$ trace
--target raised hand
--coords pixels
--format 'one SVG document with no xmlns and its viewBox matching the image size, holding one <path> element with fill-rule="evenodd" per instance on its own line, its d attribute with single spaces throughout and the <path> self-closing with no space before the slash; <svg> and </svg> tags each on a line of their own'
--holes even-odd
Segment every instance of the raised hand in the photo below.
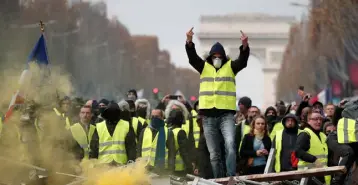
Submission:
<svg viewBox="0 0 358 185">
<path fill-rule="evenodd" d="M 187 42 L 192 42 L 192 40 L 194 33 L 193 31 L 194 27 L 192 27 L 186 34 L 187 38 Z"/>
<path fill-rule="evenodd" d="M 241 39 L 243 47 L 246 48 L 248 45 L 248 38 L 246 34 L 241 30 L 240 29 L 241 35 Z"/>
</svg>

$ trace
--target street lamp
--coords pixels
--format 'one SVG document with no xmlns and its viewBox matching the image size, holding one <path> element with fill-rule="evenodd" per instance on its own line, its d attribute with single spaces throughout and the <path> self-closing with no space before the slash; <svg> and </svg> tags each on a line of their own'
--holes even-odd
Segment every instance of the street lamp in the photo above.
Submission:
<svg viewBox="0 0 358 185">
<path fill-rule="evenodd" d="M 33 23 L 35 24 L 20 25 L 12 24 L 11 23 L 10 28 L 24 28 L 22 29 L 31 28 L 37 28 L 39 27 L 39 23 Z M 51 20 L 47 22 L 44 22 L 45 25 L 49 25 L 53 24 L 57 22 L 56 20 Z"/>
</svg>

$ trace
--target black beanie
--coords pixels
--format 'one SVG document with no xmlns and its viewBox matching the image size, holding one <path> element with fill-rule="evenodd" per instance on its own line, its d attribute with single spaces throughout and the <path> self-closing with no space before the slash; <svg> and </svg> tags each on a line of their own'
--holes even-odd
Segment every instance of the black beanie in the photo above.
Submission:
<svg viewBox="0 0 358 185">
<path fill-rule="evenodd" d="M 240 99 L 238 103 L 239 104 L 241 104 L 245 106 L 245 108 L 250 108 L 252 103 L 251 99 L 248 97 L 247 96 L 240 98 Z"/>
</svg>

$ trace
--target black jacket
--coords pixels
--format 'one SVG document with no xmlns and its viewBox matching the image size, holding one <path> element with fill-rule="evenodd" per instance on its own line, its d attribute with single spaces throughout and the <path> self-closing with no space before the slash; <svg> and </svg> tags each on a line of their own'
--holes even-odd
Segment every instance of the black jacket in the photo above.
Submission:
<svg viewBox="0 0 358 185">
<path fill-rule="evenodd" d="M 298 136 L 298 121 L 296 116 L 292 114 L 288 114 L 282 119 L 282 123 L 284 127 L 282 138 L 282 148 L 280 157 L 281 171 L 291 171 L 296 169 L 292 167 L 291 158 L 291 153 L 295 151 L 295 147 Z M 287 128 L 285 125 L 287 118 L 292 118 L 295 120 L 296 124 L 294 128 Z M 276 142 L 276 136 L 273 140 L 272 148 L 275 148 Z"/>
<path fill-rule="evenodd" d="M 240 152 L 240 156 L 245 159 L 253 157 L 258 157 L 255 150 L 253 149 L 255 136 L 254 136 L 250 134 L 246 134 L 243 139 Z M 269 152 L 272 144 L 271 140 L 269 136 L 264 136 L 263 140 L 262 141 L 266 150 Z M 268 154 L 266 157 L 267 160 L 268 156 Z"/>
<path fill-rule="evenodd" d="M 197 71 L 201 74 L 204 68 L 205 62 L 202 58 L 199 57 L 197 53 L 195 48 L 195 44 L 191 42 L 192 43 L 186 43 L 185 48 L 186 46 L 187 57 L 188 55 L 190 65 Z M 250 49 L 248 46 L 244 51 L 242 45 L 240 48 L 240 54 L 238 58 L 238 59 L 231 61 L 231 66 L 233 71 L 235 75 L 240 71 L 245 68 L 246 68 L 248 59 L 250 54 Z M 222 65 L 223 65 L 229 60 L 226 58 L 226 54 L 225 51 L 223 47 L 220 43 L 217 43 L 211 48 L 210 55 L 206 60 L 209 64 L 212 64 L 211 56 L 215 53 L 220 53 L 224 58 Z M 215 109 L 211 109 L 201 110 L 201 113 L 205 116 L 214 116 L 214 117 L 222 114 L 228 111 L 232 111 L 234 115 L 236 111 L 228 110 L 218 110 L 214 108 Z"/>
</svg>

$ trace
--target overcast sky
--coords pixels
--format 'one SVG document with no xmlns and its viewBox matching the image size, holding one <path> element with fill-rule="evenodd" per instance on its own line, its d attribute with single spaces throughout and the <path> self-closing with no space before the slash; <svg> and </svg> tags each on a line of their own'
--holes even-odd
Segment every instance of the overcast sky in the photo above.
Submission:
<svg viewBox="0 0 358 185">
<path fill-rule="evenodd" d="M 199 19 L 201 15 L 212 15 L 238 13 L 266 13 L 274 15 L 289 15 L 296 16 L 299 20 L 303 13 L 307 12 L 307 8 L 294 6 L 290 5 L 290 2 L 294 2 L 307 5 L 310 0 L 296 0 L 294 1 L 286 0 L 193 0 L 106 0 L 108 7 L 108 16 L 111 17 L 115 15 L 129 30 L 131 34 L 152 35 L 156 35 L 159 37 L 160 49 L 165 49 L 170 51 L 172 62 L 181 67 L 190 67 L 186 55 L 184 46 L 186 37 L 185 34 L 192 26 L 199 28 Z M 263 86 L 263 75 L 261 71 L 261 66 L 259 61 L 253 57 L 250 57 L 248 67 L 243 71 L 238 74 L 238 79 L 237 83 L 238 89 L 238 95 L 243 96 L 248 95 L 252 98 L 255 105 L 261 106 L 263 102 L 263 95 L 264 91 L 256 89 Z M 196 40 L 194 40 L 197 44 L 200 48 L 200 43 Z M 255 78 L 250 77 L 250 74 L 255 74 Z M 194 32 L 200 31 L 194 28 Z"/>
</svg>

